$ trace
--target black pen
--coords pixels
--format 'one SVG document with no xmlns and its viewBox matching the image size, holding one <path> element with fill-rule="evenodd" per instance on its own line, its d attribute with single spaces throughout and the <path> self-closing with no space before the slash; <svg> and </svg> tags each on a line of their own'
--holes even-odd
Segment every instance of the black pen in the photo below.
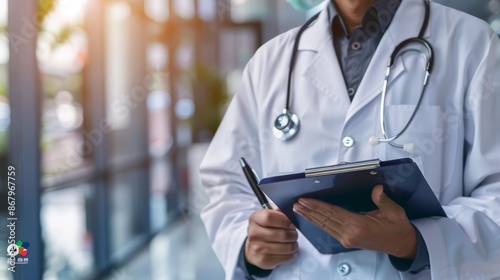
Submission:
<svg viewBox="0 0 500 280">
<path fill-rule="evenodd" d="M 243 157 L 240 159 L 240 163 L 247 180 L 256 196 L 258 198 L 259 202 L 264 209 L 271 209 L 271 208 L 268 201 L 263 192 L 259 189 L 257 180 L 256 178 L 253 170 Z"/>
</svg>

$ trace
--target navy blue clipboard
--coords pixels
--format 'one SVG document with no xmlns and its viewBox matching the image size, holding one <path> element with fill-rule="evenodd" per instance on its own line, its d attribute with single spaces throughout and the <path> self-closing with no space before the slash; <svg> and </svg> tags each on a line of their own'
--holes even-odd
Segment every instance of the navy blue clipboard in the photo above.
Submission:
<svg viewBox="0 0 500 280">
<path fill-rule="evenodd" d="M 293 204 L 301 197 L 318 199 L 331 204 L 337 205 L 354 212 L 365 212 L 377 209 L 371 198 L 372 188 L 379 184 L 384 186 L 384 191 L 390 198 L 403 207 L 410 220 L 434 216 L 446 216 L 445 212 L 416 164 L 409 158 L 388 161 L 374 160 L 309 169 L 304 172 L 264 178 L 259 183 L 259 187 L 278 207 L 291 221 L 304 236 L 323 254 L 334 254 L 342 252 L 356 250 L 343 247 L 337 240 L 293 211 Z"/>
</svg>

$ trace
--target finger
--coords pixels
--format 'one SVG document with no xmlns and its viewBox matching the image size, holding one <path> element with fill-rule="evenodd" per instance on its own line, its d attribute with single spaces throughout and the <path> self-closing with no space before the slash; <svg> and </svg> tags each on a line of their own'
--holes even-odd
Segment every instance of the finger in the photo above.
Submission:
<svg viewBox="0 0 500 280">
<path fill-rule="evenodd" d="M 292 260 L 294 256 L 292 255 L 294 254 L 291 254 L 287 255 L 266 255 L 265 259 L 266 258 L 268 259 L 272 262 L 280 264 L 287 261 Z"/>
<path fill-rule="evenodd" d="M 342 208 L 319 200 L 307 198 L 299 198 L 298 203 L 304 206 L 309 209 L 313 210 L 320 213 L 341 224 L 344 224 L 344 221 L 352 218 L 353 213 L 350 212 Z"/>
<path fill-rule="evenodd" d="M 382 185 L 377 185 L 372 191 L 372 200 L 378 208 L 382 211 L 386 213 L 396 212 L 398 213 L 402 211 L 402 208 L 385 194 Z"/>
<path fill-rule="evenodd" d="M 257 255 L 293 255 L 298 249 L 298 242 L 284 243 L 279 243 L 257 242 L 253 242 L 248 245 L 251 253 Z"/>
<path fill-rule="evenodd" d="M 288 261 L 292 260 L 294 256 L 295 255 L 292 254 L 288 255 L 258 255 L 254 257 L 255 261 L 256 262 L 250 262 L 259 267 L 262 269 L 268 270 L 273 269 L 278 265 Z"/>
<path fill-rule="evenodd" d="M 254 222 L 262 227 L 278 228 L 285 229 L 295 229 L 295 227 L 286 216 L 285 214 L 279 211 L 272 210 L 266 209 L 262 209 L 253 213 L 250 217 L 250 222 Z"/>
<path fill-rule="evenodd" d="M 337 238 L 340 237 L 340 232 L 342 228 L 342 225 L 336 221 L 320 213 L 313 210 L 308 209 L 303 206 L 297 203 L 293 210 L 302 216 L 309 221 L 321 228 L 327 232 L 331 235 Z"/>
<path fill-rule="evenodd" d="M 262 241 L 269 242 L 284 243 L 295 242 L 298 238 L 298 234 L 296 230 L 291 230 L 271 228 L 262 227 L 256 223 L 257 227 L 250 227 L 248 233 L 248 238 L 252 241 Z"/>
</svg>

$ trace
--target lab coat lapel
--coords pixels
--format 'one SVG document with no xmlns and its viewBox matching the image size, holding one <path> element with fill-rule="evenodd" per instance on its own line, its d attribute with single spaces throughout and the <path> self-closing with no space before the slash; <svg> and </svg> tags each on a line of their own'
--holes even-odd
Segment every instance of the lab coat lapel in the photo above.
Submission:
<svg viewBox="0 0 500 280">
<path fill-rule="evenodd" d="M 320 92 L 331 98 L 336 105 L 340 106 L 346 110 L 350 102 L 340 66 L 333 46 L 331 34 L 329 31 L 330 27 L 327 8 L 325 7 L 322 11 L 317 21 L 308 29 L 304 32 L 299 45 L 299 52 L 308 51 L 314 51 L 316 53 L 309 64 L 302 73 L 303 77 Z M 296 69 L 305 69 L 301 67 L 296 67 Z"/>
<path fill-rule="evenodd" d="M 390 56 L 397 45 L 408 38 L 417 37 L 420 31 L 425 14 L 425 5 L 423 0 L 403 0 L 395 15 L 395 16 L 388 29 L 381 40 L 377 49 L 367 69 L 349 109 L 346 122 L 381 93 L 388 62 Z M 404 60 L 398 59 L 392 69 L 389 84 L 389 88 L 392 81 L 396 80 L 405 70 L 405 66 Z M 430 27 L 433 23 L 429 22 L 429 27 L 423 37 L 430 37 Z M 410 65 L 406 65 L 406 67 L 413 67 Z"/>
</svg>

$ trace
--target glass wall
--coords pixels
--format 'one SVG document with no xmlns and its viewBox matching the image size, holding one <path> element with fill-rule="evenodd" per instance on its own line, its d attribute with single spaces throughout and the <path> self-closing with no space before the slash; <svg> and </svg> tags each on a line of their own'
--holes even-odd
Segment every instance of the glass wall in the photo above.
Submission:
<svg viewBox="0 0 500 280">
<path fill-rule="evenodd" d="M 38 37 L 37 53 L 42 93 L 41 167 L 43 175 L 40 213 L 45 254 L 44 279 L 68 279 L 99 278 L 100 273 L 114 263 L 121 263 L 140 248 L 150 235 L 162 229 L 180 213 L 200 211 L 201 205 L 190 206 L 187 198 L 198 183 L 188 181 L 194 171 L 188 168 L 188 154 L 193 144 L 211 141 L 246 63 L 266 38 L 262 30 L 277 23 L 265 20 L 279 8 L 292 9 L 263 1 L 171 0 L 115 1 L 80 0 L 76 1 L 40 1 L 38 20 L 41 27 Z M 58 249 L 62 245 L 57 233 L 62 233 L 71 244 L 68 251 Z M 301 22 L 304 15 L 295 14 Z"/>
<path fill-rule="evenodd" d="M 132 243 L 145 232 L 147 232 L 148 219 L 145 219 L 149 210 L 146 202 L 148 193 L 143 191 L 149 187 L 142 182 L 148 175 L 144 169 L 138 169 L 114 174 L 110 183 L 110 201 L 109 205 L 110 217 L 110 241 L 112 256 L 116 256 L 120 257 L 126 253 L 128 244 Z"/>
<path fill-rule="evenodd" d="M 142 132 L 144 104 L 148 94 L 146 86 L 149 78 L 144 66 L 144 48 L 141 41 L 146 37 L 137 29 L 141 27 L 141 19 L 132 11 L 133 7 L 126 1 L 115 1 L 105 5 L 105 34 L 106 38 L 105 47 L 106 59 L 105 63 L 106 107 L 106 118 L 110 123 L 112 130 L 110 137 L 111 142 L 110 149 L 111 161 L 113 165 L 119 165 L 133 158 L 138 159 L 146 156 L 146 151 L 145 135 L 137 132 Z"/>
<path fill-rule="evenodd" d="M 44 250 L 45 260 L 45 270 L 44 279 L 82 279 L 90 275 L 95 268 L 94 260 L 93 239 L 94 237 L 91 231 L 92 215 L 88 212 L 95 207 L 93 199 L 94 196 L 92 184 L 84 183 L 66 189 L 43 194 L 41 201 L 42 206 L 40 212 L 41 222 L 43 226 L 43 235 L 45 246 Z"/>
<path fill-rule="evenodd" d="M 7 135 L 10 122 L 10 109 L 8 99 L 8 66 L 9 56 L 8 39 L 6 31 L 7 25 L 7 18 L 8 0 L 0 0 L 0 154 L 1 170 L 6 170 L 4 165 L 6 161 L 7 151 Z"/>
<path fill-rule="evenodd" d="M 7 33 L 7 22 L 8 0 L 0 0 L 0 171 L 0 197 L 2 197 L 2 201 L 0 203 L 0 218 L 2 221 L 6 221 L 7 215 L 7 200 L 3 201 L 7 196 L 8 189 L 6 184 L 7 180 L 7 150 L 8 132 L 10 121 L 10 109 L 8 97 L 8 80 L 9 44 Z M 11 279 L 12 275 L 7 269 L 7 264 L 5 255 L 0 256 L 0 279 Z M 0 227 L 0 240 L 7 240 L 9 232 L 7 227 Z M 3 242 L 0 245 L 0 249 L 2 252 L 6 252 L 7 244 Z"/>
<path fill-rule="evenodd" d="M 83 0 L 75 1 L 39 1 L 37 18 L 40 29 L 37 42 L 37 58 L 42 98 L 41 109 L 41 168 L 43 178 L 40 215 L 44 245 L 45 265 L 44 279 L 79 279 L 89 276 L 95 269 L 93 243 L 95 236 L 91 229 L 92 217 L 90 210 L 95 196 L 94 190 L 95 186 L 90 182 L 77 183 L 74 178 L 92 168 L 92 154 L 94 142 L 102 140 L 95 138 L 84 121 L 86 112 L 84 106 L 85 95 L 84 78 L 84 70 L 88 62 L 88 40 L 84 24 L 88 1 Z M 66 237 L 62 241 L 61 236 Z"/>
<path fill-rule="evenodd" d="M 87 62 L 88 53 L 87 48 L 87 38 L 83 25 L 87 0 L 78 0 L 74 1 L 40 1 L 38 17 L 40 28 L 38 36 L 37 53 L 43 99 L 42 108 L 42 141 L 41 145 L 42 157 L 42 173 L 47 179 L 51 178 L 59 181 L 63 179 L 66 174 L 89 164 L 90 148 L 84 144 L 84 139 L 90 137 L 84 133 L 83 86 L 83 77 L 82 72 Z"/>
<path fill-rule="evenodd" d="M 175 144 L 173 129 L 175 125 L 175 118 L 173 114 L 174 100 L 172 93 L 172 79 L 169 69 L 171 61 L 171 53 L 168 42 L 164 40 L 165 24 L 170 18 L 170 6 L 168 1 L 154 0 L 145 0 L 144 11 L 148 20 L 147 26 L 152 30 L 146 41 L 146 75 L 144 81 L 144 85 L 148 93 L 147 99 L 148 137 L 150 162 L 149 209 L 150 217 L 149 224 L 152 231 L 159 231 L 168 221 L 169 207 L 177 208 L 175 204 L 169 206 L 169 198 L 176 198 L 176 193 L 175 180 L 173 180 L 174 172 L 172 165 L 172 157 Z"/>
</svg>

